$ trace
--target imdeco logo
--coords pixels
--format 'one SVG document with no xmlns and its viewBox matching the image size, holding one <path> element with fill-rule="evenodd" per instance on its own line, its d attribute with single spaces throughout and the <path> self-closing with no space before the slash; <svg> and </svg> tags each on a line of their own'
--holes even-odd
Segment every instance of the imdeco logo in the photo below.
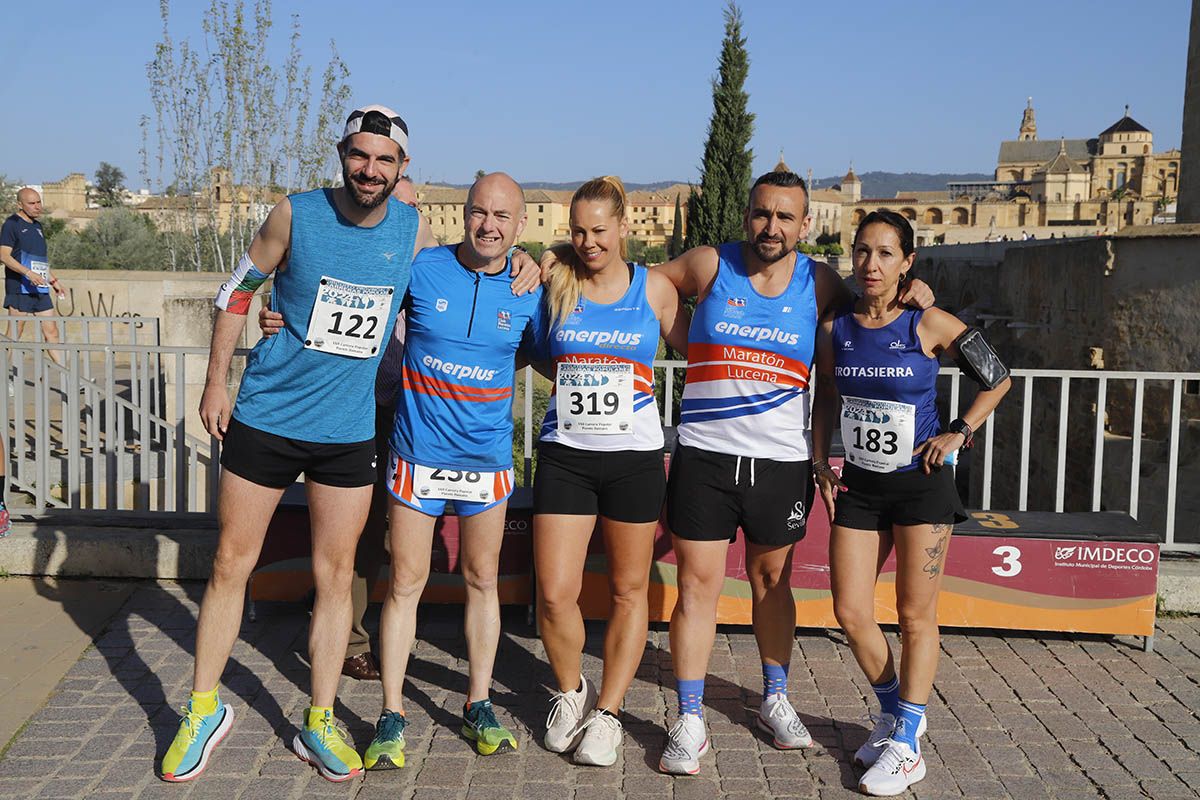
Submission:
<svg viewBox="0 0 1200 800">
<path fill-rule="evenodd" d="M 1099 543 L 1069 546 L 1056 546 L 1054 553 L 1055 565 L 1091 569 L 1140 570 L 1152 569 L 1157 560 L 1157 554 L 1154 548 L 1148 547 L 1104 545 Z"/>
</svg>

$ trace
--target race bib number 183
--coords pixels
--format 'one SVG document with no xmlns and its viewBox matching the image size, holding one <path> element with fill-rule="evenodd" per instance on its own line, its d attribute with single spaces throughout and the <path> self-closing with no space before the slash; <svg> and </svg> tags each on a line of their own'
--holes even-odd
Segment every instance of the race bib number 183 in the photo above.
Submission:
<svg viewBox="0 0 1200 800">
<path fill-rule="evenodd" d="M 907 466 L 912 462 L 915 431 L 915 405 L 847 396 L 842 396 L 841 434 L 847 462 L 866 470 L 885 473 Z"/>
</svg>

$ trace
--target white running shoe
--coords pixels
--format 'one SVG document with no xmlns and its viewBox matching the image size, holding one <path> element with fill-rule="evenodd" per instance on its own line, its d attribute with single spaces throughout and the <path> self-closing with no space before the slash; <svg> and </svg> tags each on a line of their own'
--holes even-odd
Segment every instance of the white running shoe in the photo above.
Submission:
<svg viewBox="0 0 1200 800">
<path fill-rule="evenodd" d="M 554 692 L 551 699 L 551 709 L 547 717 L 544 745 L 548 751 L 559 753 L 569 752 L 578 745 L 584 734 L 583 721 L 585 717 L 593 708 L 597 700 L 598 692 L 594 685 L 581 675 L 581 685 L 577 690 L 566 692 Z"/>
<path fill-rule="evenodd" d="M 870 714 L 869 719 L 875 724 L 866 741 L 856 752 L 853 759 L 855 764 L 868 768 L 874 764 L 885 748 L 894 729 L 895 719 L 893 715 L 883 712 L 879 714 Z M 916 738 L 920 738 L 926 731 L 926 718 L 923 714 L 917 728 Z"/>
<path fill-rule="evenodd" d="M 758 728 L 773 736 L 773 745 L 778 749 L 797 749 L 810 747 L 813 743 L 811 735 L 784 694 L 778 693 L 769 696 L 763 701 L 756 723 Z"/>
<path fill-rule="evenodd" d="M 701 716 L 694 714 L 682 714 L 668 732 L 667 742 L 659 764 L 660 771 L 670 774 L 687 775 L 696 775 L 700 770 L 699 759 L 709 750 L 709 742 L 704 722 Z"/>
<path fill-rule="evenodd" d="M 926 773 L 926 766 L 922 756 L 905 743 L 887 739 L 883 751 L 875 762 L 860 779 L 859 789 L 866 794 L 874 796 L 892 796 L 901 794 L 913 784 L 923 779 Z"/>
<path fill-rule="evenodd" d="M 607 767 L 615 764 L 623 742 L 623 727 L 617 717 L 597 709 L 592 711 L 583 725 L 584 733 L 574 752 L 573 760 L 575 764 Z"/>
</svg>

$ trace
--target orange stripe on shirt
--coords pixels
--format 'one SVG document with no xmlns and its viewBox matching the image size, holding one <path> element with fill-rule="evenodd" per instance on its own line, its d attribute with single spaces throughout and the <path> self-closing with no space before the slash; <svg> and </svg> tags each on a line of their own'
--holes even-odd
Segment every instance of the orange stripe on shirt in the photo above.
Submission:
<svg viewBox="0 0 1200 800">
<path fill-rule="evenodd" d="M 418 382 L 445 391 L 473 395 L 477 395 L 481 397 L 493 397 L 497 398 L 511 395 L 512 387 L 474 387 L 451 383 L 442 379 L 404 368 L 403 376 L 406 381 Z"/>
<path fill-rule="evenodd" d="M 738 363 L 739 364 L 720 364 L 688 367 L 686 384 L 723 380 L 755 380 L 787 387 L 808 388 L 808 380 L 765 368 L 759 365 Z"/>
<path fill-rule="evenodd" d="M 512 396 L 512 389 L 497 390 L 501 393 L 484 396 L 479 396 L 450 389 L 444 389 L 434 386 L 405 379 L 403 383 L 404 388 L 417 392 L 446 399 L 468 402 L 478 402 L 485 403 L 508 399 Z"/>
<path fill-rule="evenodd" d="M 772 367 L 795 373 L 807 379 L 810 373 L 810 367 L 801 361 L 766 350 L 729 345 L 692 343 L 688 347 L 689 375 L 694 365 L 700 365 L 709 362 L 734 362 L 748 366 Z"/>
</svg>

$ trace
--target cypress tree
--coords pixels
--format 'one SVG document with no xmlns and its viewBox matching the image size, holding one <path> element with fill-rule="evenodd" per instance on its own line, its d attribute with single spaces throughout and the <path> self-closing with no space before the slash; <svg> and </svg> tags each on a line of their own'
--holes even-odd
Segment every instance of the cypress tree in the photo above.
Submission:
<svg viewBox="0 0 1200 800">
<path fill-rule="evenodd" d="M 741 240 L 743 236 L 743 219 L 750 185 L 753 155 L 749 145 L 753 130 L 754 115 L 747 110 L 748 94 L 743 90 L 750 63 L 743 34 L 740 8 L 731 0 L 724 11 L 725 31 L 719 60 L 717 77 L 712 80 L 713 109 L 704 150 L 700 188 L 691 187 L 688 202 L 688 220 L 685 249 Z M 685 379 L 684 370 L 675 372 L 673 418 L 677 421 Z M 678 358 L 678 354 L 668 349 L 670 358 Z M 694 309 L 694 300 L 688 300 L 687 308 Z"/>
<path fill-rule="evenodd" d="M 724 13 L 725 31 L 716 78 L 712 82 L 713 109 L 704 150 L 700 191 L 689 196 L 689 221 L 686 242 L 687 248 L 740 240 L 742 236 L 742 223 L 751 177 L 753 153 L 749 146 L 753 131 L 754 115 L 747 110 L 748 96 L 744 88 L 750 62 L 743 33 L 740 8 L 731 0 Z"/>
<path fill-rule="evenodd" d="M 682 226 L 682 218 L 680 197 L 678 193 L 676 198 L 674 218 L 672 235 L 669 243 L 668 252 L 668 257 L 672 259 L 680 255 L 684 250 Z"/>
</svg>

